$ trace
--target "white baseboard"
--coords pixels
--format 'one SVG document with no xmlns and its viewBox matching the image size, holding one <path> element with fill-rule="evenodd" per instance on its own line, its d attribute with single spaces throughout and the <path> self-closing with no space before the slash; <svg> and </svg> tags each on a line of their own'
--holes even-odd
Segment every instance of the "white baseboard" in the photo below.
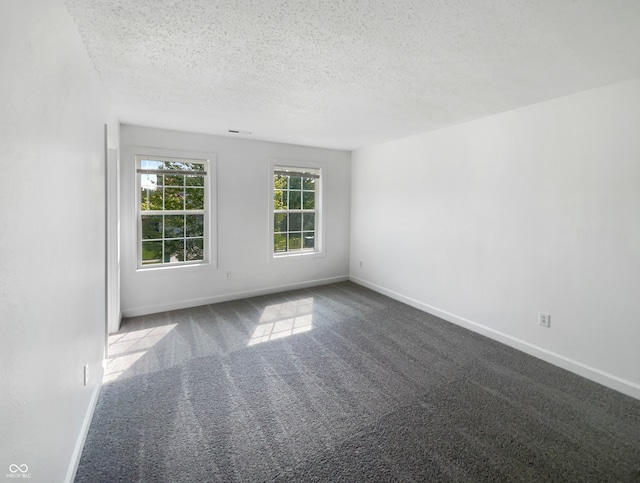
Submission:
<svg viewBox="0 0 640 483">
<path fill-rule="evenodd" d="M 97 383 L 94 388 L 91 397 L 76 443 L 66 475 L 65 482 L 70 483 L 74 481 L 84 446 L 89 430 L 92 419 L 98 400 L 102 385 L 102 381 L 106 364 L 106 358 L 100 368 L 100 372 L 97 376 Z"/>
<path fill-rule="evenodd" d="M 482 335 L 538 358 L 588 379 L 622 393 L 640 400 L 640 385 L 613 375 L 537 346 L 522 340 L 443 310 L 421 302 L 360 278 L 350 276 L 351 281 L 423 311 Z"/>
<path fill-rule="evenodd" d="M 134 308 L 123 310 L 122 315 L 123 318 L 139 316 L 170 311 L 229 301 L 298 289 L 346 281 L 350 280 L 348 275 L 341 276 L 275 286 L 265 288 L 219 295 L 204 298 L 185 300 L 164 304 Z"/>
</svg>

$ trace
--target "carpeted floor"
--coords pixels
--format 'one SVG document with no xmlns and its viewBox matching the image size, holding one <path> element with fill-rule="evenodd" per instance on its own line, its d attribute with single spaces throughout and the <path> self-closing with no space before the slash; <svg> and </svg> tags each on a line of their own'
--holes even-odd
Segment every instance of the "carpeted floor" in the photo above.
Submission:
<svg viewBox="0 0 640 483">
<path fill-rule="evenodd" d="M 110 338 L 110 358 L 104 383 L 75 480 L 80 482 L 303 481 L 640 481 L 640 402 L 347 281 L 337 284 L 125 320 L 122 331 Z"/>
</svg>

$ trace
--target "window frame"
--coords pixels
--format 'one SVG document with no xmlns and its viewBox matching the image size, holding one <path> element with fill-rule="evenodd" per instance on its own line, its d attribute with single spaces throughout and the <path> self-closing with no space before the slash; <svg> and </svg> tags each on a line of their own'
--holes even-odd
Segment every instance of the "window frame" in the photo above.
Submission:
<svg viewBox="0 0 640 483">
<path fill-rule="evenodd" d="M 214 231 L 213 227 L 212 184 L 214 164 L 209 157 L 202 155 L 205 153 L 171 152 L 164 152 L 160 153 L 147 150 L 136 150 L 134 155 L 135 179 L 135 214 L 134 218 L 136 238 L 136 244 L 134 250 L 134 255 L 136 271 L 142 272 L 190 267 L 212 266 L 214 261 L 213 242 Z M 153 160 L 169 162 L 190 162 L 204 165 L 205 173 L 203 187 L 204 209 L 190 210 L 185 208 L 181 210 L 158 210 L 149 211 L 141 209 L 142 199 L 141 195 L 142 181 L 141 164 L 142 160 Z M 202 214 L 204 223 L 203 232 L 203 260 L 185 261 L 169 263 L 142 264 L 142 216 L 156 214 L 164 217 L 167 211 L 171 214 L 177 212 L 181 214 Z M 187 239 L 185 232 L 183 239 Z"/>
<path fill-rule="evenodd" d="M 323 199 L 324 188 L 325 168 L 314 162 L 304 162 L 285 160 L 271 160 L 269 172 L 269 201 L 268 205 L 269 211 L 269 241 L 268 245 L 269 249 L 269 261 L 299 258 L 312 258 L 324 256 L 324 218 Z M 274 207 L 274 199 L 275 193 L 274 178 L 277 171 L 306 172 L 317 175 L 316 181 L 314 210 L 306 210 L 302 207 L 298 210 L 288 210 L 277 211 Z M 315 214 L 315 246 L 313 250 L 299 250 L 279 252 L 274 252 L 275 217 L 277 213 L 290 213 L 290 211 L 303 213 L 313 211 Z"/>
</svg>

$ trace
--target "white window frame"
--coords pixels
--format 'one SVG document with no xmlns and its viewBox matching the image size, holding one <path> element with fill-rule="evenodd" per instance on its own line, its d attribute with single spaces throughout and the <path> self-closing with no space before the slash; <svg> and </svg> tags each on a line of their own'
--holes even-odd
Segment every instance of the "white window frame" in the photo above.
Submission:
<svg viewBox="0 0 640 483">
<path fill-rule="evenodd" d="M 271 160 L 269 172 L 269 214 L 268 218 L 269 222 L 269 241 L 268 245 L 269 249 L 269 260 L 283 260 L 297 258 L 311 258 L 324 256 L 324 216 L 323 201 L 325 169 L 316 163 L 310 162 L 289 161 L 281 160 Z M 276 211 L 274 208 L 274 176 L 276 171 L 289 171 L 297 173 L 312 173 L 318 176 L 316 184 L 315 195 L 315 248 L 312 250 L 301 250 L 278 252 L 274 252 L 274 228 Z M 286 210 L 286 212 L 297 211 L 304 213 L 305 209 L 299 210 Z"/>
<path fill-rule="evenodd" d="M 171 269 L 186 267 L 211 266 L 213 262 L 212 238 L 213 232 L 211 198 L 212 181 L 213 175 L 212 171 L 213 164 L 210 159 L 199 156 L 198 153 L 187 153 L 183 156 L 177 153 L 165 154 L 154 154 L 146 150 L 143 154 L 135 153 L 135 211 L 136 239 L 135 256 L 137 271 L 149 271 Z M 203 164 L 206 174 L 204 178 L 204 208 L 200 210 L 172 210 L 186 214 L 190 213 L 203 215 L 204 219 L 203 242 L 203 260 L 187 261 L 168 263 L 142 264 L 142 215 L 165 214 L 165 210 L 149 211 L 141 209 L 141 163 L 142 159 L 173 162 L 190 162 Z"/>
</svg>

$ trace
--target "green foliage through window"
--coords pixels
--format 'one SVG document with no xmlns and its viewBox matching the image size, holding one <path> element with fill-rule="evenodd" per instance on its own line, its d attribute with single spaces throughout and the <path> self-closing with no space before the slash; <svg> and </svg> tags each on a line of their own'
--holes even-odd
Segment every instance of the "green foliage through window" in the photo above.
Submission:
<svg viewBox="0 0 640 483">
<path fill-rule="evenodd" d="M 139 166 L 140 198 L 139 222 L 140 226 L 140 264 L 144 266 L 153 265 L 205 261 L 206 169 L 206 162 L 193 160 L 174 160 L 170 158 L 152 158 L 138 155 Z"/>
<path fill-rule="evenodd" d="M 274 232 L 274 254 L 282 254 L 292 252 L 317 251 L 316 235 L 317 231 L 317 208 L 319 169 L 309 169 L 274 167 L 274 197 L 273 202 L 274 216 L 273 220 Z"/>
</svg>

